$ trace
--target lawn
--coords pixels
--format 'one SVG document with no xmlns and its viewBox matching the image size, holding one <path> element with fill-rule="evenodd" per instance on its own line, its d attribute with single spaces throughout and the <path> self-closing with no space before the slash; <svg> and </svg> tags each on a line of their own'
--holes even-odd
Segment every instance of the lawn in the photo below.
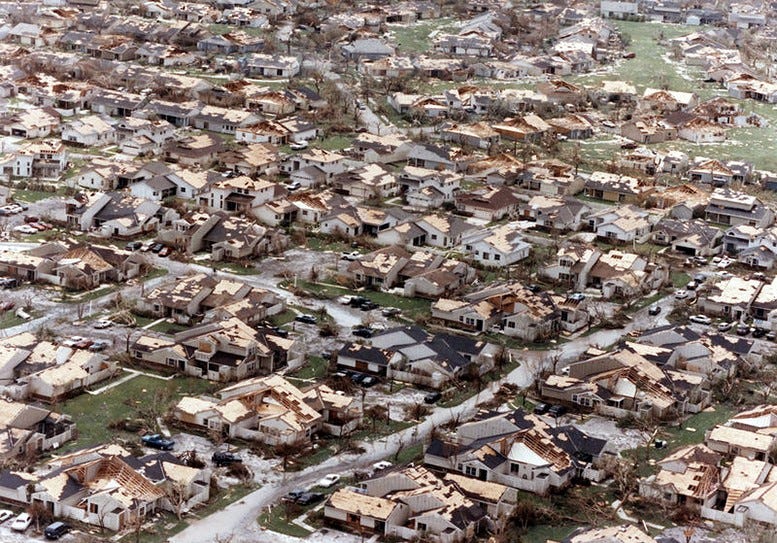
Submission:
<svg viewBox="0 0 777 543">
<path fill-rule="evenodd" d="M 311 147 L 329 151 L 338 151 L 350 147 L 352 143 L 352 137 L 339 135 L 332 135 L 320 140 L 311 142 Z"/>
<path fill-rule="evenodd" d="M 16 315 L 15 311 L 7 311 L 0 314 L 0 329 L 5 329 L 13 327 L 21 324 L 27 321 Z"/>
<path fill-rule="evenodd" d="M 290 521 L 301 515 L 305 510 L 301 508 L 295 511 L 293 505 L 288 505 L 290 513 L 287 520 L 286 504 L 281 503 L 271 508 L 269 512 L 265 511 L 258 517 L 258 523 L 265 529 L 277 533 L 299 538 L 305 538 L 312 533 Z"/>
<path fill-rule="evenodd" d="M 416 444 L 402 448 L 394 457 L 394 463 L 398 465 L 404 465 L 422 459 L 424 452 L 424 443 L 418 443 Z"/>
<path fill-rule="evenodd" d="M 287 309 L 283 312 L 269 317 L 269 321 L 276 326 L 281 326 L 292 322 L 297 314 L 298 313 L 290 309 Z"/>
<path fill-rule="evenodd" d="M 390 293 L 379 291 L 364 290 L 359 292 L 359 295 L 369 299 L 383 307 L 394 307 L 400 309 L 405 316 L 412 318 L 425 317 L 431 315 L 431 301 L 415 297 L 411 298 L 399 296 Z M 309 282 L 298 279 L 297 286 L 326 298 L 332 299 L 344 295 L 353 294 L 353 290 L 343 287 Z"/>
<path fill-rule="evenodd" d="M 294 373 L 293 376 L 302 380 L 318 380 L 324 377 L 327 373 L 328 361 L 319 356 L 309 356 L 306 364 Z"/>
<path fill-rule="evenodd" d="M 672 272 L 670 276 L 671 281 L 673 288 L 683 288 L 690 282 L 691 278 L 687 273 L 683 272 Z"/>
<path fill-rule="evenodd" d="M 20 190 L 14 189 L 12 192 L 13 198 L 18 201 L 24 201 L 22 202 L 32 203 L 49 198 L 57 197 L 57 192 L 25 190 Z"/>
<path fill-rule="evenodd" d="M 64 447 L 67 451 L 109 442 L 118 437 L 129 439 L 137 439 L 136 435 L 107 428 L 110 422 L 129 417 L 136 417 L 136 408 L 143 406 L 147 408 L 149 404 L 156 404 L 156 409 L 161 416 L 184 395 L 199 395 L 212 390 L 212 384 L 205 380 L 189 377 L 176 377 L 168 381 L 147 376 L 138 376 L 116 387 L 98 395 L 84 394 L 64 402 L 58 406 L 57 410 L 71 416 L 78 428 L 78 438 Z"/>
<path fill-rule="evenodd" d="M 306 240 L 306 245 L 308 249 L 319 252 L 330 251 L 337 253 L 345 252 L 349 252 L 352 250 L 349 243 L 331 238 L 312 235 L 307 235 Z"/>
<path fill-rule="evenodd" d="M 397 46 L 397 52 L 405 54 L 412 53 L 427 53 L 432 47 L 432 39 L 438 32 L 450 32 L 455 30 L 455 21 L 450 18 L 442 18 L 433 20 L 424 20 L 418 21 L 413 24 L 391 24 L 387 25 L 390 33 Z"/>
</svg>

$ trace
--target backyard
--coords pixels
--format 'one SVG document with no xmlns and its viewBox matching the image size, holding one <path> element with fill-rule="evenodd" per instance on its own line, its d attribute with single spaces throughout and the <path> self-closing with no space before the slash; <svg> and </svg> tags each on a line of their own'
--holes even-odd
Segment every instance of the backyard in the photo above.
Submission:
<svg viewBox="0 0 777 543">
<path fill-rule="evenodd" d="M 109 428 L 110 423 L 124 419 L 141 419 L 145 422 L 149 421 L 148 414 L 154 414 L 161 416 L 184 395 L 198 395 L 211 391 L 214 385 L 205 380 L 188 377 L 178 377 L 168 380 L 144 375 L 140 375 L 120 384 L 116 387 L 96 395 L 85 393 L 59 404 L 55 409 L 72 417 L 78 428 L 78 438 L 64 446 L 64 450 L 68 451 L 110 442 L 117 437 L 135 440 L 138 436 L 132 433 Z M 121 373 L 117 378 L 125 377 L 126 373 Z M 108 383 L 102 383 L 97 386 L 103 386 Z"/>
</svg>

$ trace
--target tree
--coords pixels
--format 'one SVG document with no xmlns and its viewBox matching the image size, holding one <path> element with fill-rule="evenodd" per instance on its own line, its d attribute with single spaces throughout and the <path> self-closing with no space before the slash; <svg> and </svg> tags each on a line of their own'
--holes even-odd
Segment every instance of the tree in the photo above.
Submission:
<svg viewBox="0 0 777 543">
<path fill-rule="evenodd" d="M 299 456 L 307 447 L 305 443 L 301 441 L 296 441 L 288 443 L 282 443 L 278 444 L 273 447 L 274 454 L 282 459 L 282 469 L 286 472 L 289 460 L 293 457 Z"/>
<path fill-rule="evenodd" d="M 375 432 L 376 423 L 380 421 L 381 422 L 389 423 L 389 407 L 382 405 L 373 405 L 365 410 L 365 414 L 370 418 L 371 424 L 371 431 Z"/>
<path fill-rule="evenodd" d="M 171 505 L 178 520 L 182 520 L 184 509 L 188 500 L 188 490 L 185 485 L 178 481 L 168 480 L 165 489 L 165 496 Z"/>
</svg>

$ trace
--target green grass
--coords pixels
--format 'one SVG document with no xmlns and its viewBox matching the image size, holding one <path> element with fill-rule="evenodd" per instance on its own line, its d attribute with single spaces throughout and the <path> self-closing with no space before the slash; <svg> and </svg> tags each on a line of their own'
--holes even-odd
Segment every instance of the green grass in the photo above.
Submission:
<svg viewBox="0 0 777 543">
<path fill-rule="evenodd" d="M 419 460 L 423 458 L 424 448 L 423 443 L 418 443 L 411 446 L 407 446 L 401 449 L 398 454 L 394 456 L 395 464 L 402 465 Z"/>
<path fill-rule="evenodd" d="M 57 192 L 22 190 L 14 189 L 12 192 L 13 198 L 18 201 L 24 201 L 22 202 L 32 203 L 49 198 L 57 197 Z"/>
<path fill-rule="evenodd" d="M 121 285 L 107 285 L 99 288 L 84 292 L 76 293 L 65 291 L 62 292 L 61 301 L 65 303 L 82 303 L 97 299 L 117 291 Z"/>
<path fill-rule="evenodd" d="M 390 420 L 386 423 L 385 420 L 376 420 L 373 430 L 372 420 L 366 416 L 362 423 L 361 429 L 350 436 L 353 439 L 357 441 L 370 441 L 378 439 L 406 429 L 414 425 L 412 421 L 400 421 Z"/>
<path fill-rule="evenodd" d="M 269 512 L 265 512 L 260 515 L 257 522 L 265 529 L 277 533 L 299 538 L 306 538 L 311 532 L 291 522 L 292 519 L 302 514 L 302 509 L 292 514 L 287 522 L 285 507 L 283 504 L 278 504 L 272 508 Z"/>
<path fill-rule="evenodd" d="M 684 272 L 672 272 L 670 275 L 671 283 L 674 288 L 683 288 L 689 283 L 691 279 L 690 275 Z"/>
<path fill-rule="evenodd" d="M 145 317 L 137 315 L 134 315 L 136 323 L 136 328 L 141 328 L 150 324 L 158 319 L 154 317 Z"/>
<path fill-rule="evenodd" d="M 287 309 L 281 313 L 269 317 L 269 321 L 276 326 L 281 326 L 292 322 L 297 314 L 294 310 Z"/>
<path fill-rule="evenodd" d="M 27 321 L 16 315 L 14 311 L 7 311 L 0 314 L 0 329 L 5 329 L 13 327 L 22 324 Z M 34 317 L 33 312 L 29 312 Z"/>
<path fill-rule="evenodd" d="M 211 266 L 219 270 L 239 275 L 254 275 L 262 273 L 259 268 L 252 265 L 244 266 L 239 263 L 233 262 L 211 262 Z"/>
<path fill-rule="evenodd" d="M 432 40 L 430 36 L 433 32 L 438 31 L 443 33 L 453 31 L 454 25 L 454 20 L 449 18 L 443 18 L 434 20 L 426 20 L 418 21 L 411 25 L 401 24 L 392 24 L 388 25 L 389 30 L 397 46 L 397 54 L 420 53 L 427 53 L 432 47 Z"/>
<path fill-rule="evenodd" d="M 312 235 L 308 235 L 306 239 L 306 245 L 308 249 L 321 252 L 326 251 L 332 251 L 338 253 L 352 250 L 349 243 L 331 238 Z"/>
<path fill-rule="evenodd" d="M 638 301 L 626 310 L 626 313 L 633 313 L 650 305 L 664 297 L 664 293 L 658 292 L 651 296 L 643 298 Z"/>
<path fill-rule="evenodd" d="M 359 292 L 359 295 L 369 299 L 383 307 L 394 307 L 402 310 L 403 315 L 412 318 L 429 316 L 431 313 L 431 301 L 419 298 L 408 298 L 384 292 L 366 290 Z M 297 286 L 323 297 L 332 299 L 344 295 L 354 293 L 351 289 L 331 285 L 327 285 L 298 280 Z"/>
<path fill-rule="evenodd" d="M 311 142 L 311 147 L 331 151 L 338 151 L 350 147 L 352 143 L 352 137 L 339 135 L 331 135 L 322 140 Z"/>
<path fill-rule="evenodd" d="M 149 328 L 150 330 L 169 335 L 173 335 L 177 333 L 192 328 L 189 326 L 176 323 L 172 323 L 165 321 L 163 321 Z"/>
<path fill-rule="evenodd" d="M 328 361 L 319 356 L 309 356 L 306 364 L 292 375 L 298 379 L 305 380 L 317 380 L 322 378 L 326 375 L 328 366 Z"/>
<path fill-rule="evenodd" d="M 70 442 L 63 448 L 70 450 L 111 442 L 116 436 L 136 441 L 136 435 L 114 430 L 107 427 L 110 422 L 128 417 L 134 417 L 136 408 L 143 406 L 147 407 L 149 403 L 156 403 L 161 416 L 184 395 L 200 395 L 213 389 L 213 384 L 205 380 L 189 377 L 177 377 L 168 381 L 146 376 L 139 376 L 99 395 L 84 394 L 61 403 L 57 410 L 70 415 L 77 425 L 78 437 L 74 442 Z M 96 388 L 104 385 L 97 383 Z"/>
<path fill-rule="evenodd" d="M 144 281 L 146 281 L 167 275 L 169 272 L 166 268 L 155 267 L 141 279 Z"/>
<path fill-rule="evenodd" d="M 545 543 L 548 541 L 560 541 L 570 535 L 579 526 L 572 524 L 566 524 L 564 525 L 541 525 L 530 527 L 520 540 L 523 543 Z"/>
</svg>

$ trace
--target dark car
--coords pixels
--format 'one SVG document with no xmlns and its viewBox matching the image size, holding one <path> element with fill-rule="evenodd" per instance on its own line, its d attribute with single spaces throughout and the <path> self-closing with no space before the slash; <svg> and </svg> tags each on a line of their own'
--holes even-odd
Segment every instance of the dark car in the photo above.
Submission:
<svg viewBox="0 0 777 543">
<path fill-rule="evenodd" d="M 661 307 L 656 305 L 655 306 L 651 306 L 649 310 L 648 311 L 649 315 L 658 315 L 661 311 Z"/>
<path fill-rule="evenodd" d="M 364 297 L 358 296 L 354 296 L 350 298 L 349 302 L 348 302 L 351 307 L 358 307 L 365 303 L 370 301 L 370 300 Z"/>
<path fill-rule="evenodd" d="M 175 442 L 172 440 L 166 438 L 159 434 L 154 434 L 150 435 L 146 435 L 141 438 L 143 444 L 148 447 L 166 451 L 172 450 L 174 446 Z"/>
<path fill-rule="evenodd" d="M 158 253 L 160 257 L 166 257 L 170 255 L 173 251 L 171 247 L 165 246 Z"/>
<path fill-rule="evenodd" d="M 361 379 L 360 383 L 362 387 L 369 388 L 379 383 L 377 377 L 371 376 L 366 376 Z"/>
<path fill-rule="evenodd" d="M 760 328 L 755 328 L 752 333 L 752 337 L 756 338 L 760 338 L 765 336 L 766 335 L 768 331 L 766 329 Z"/>
<path fill-rule="evenodd" d="M 382 315 L 388 317 L 393 316 L 397 316 L 401 314 L 401 310 L 399 308 L 393 307 L 389 307 L 382 310 Z"/>
<path fill-rule="evenodd" d="M 296 504 L 305 506 L 306 505 L 311 505 L 319 502 L 323 500 L 325 496 L 321 493 L 315 492 L 304 492 L 297 497 L 295 501 Z"/>
<path fill-rule="evenodd" d="M 230 465 L 238 463 L 242 463 L 242 459 L 238 456 L 232 453 L 228 452 L 214 452 L 211 459 L 214 465 L 221 467 Z"/>
<path fill-rule="evenodd" d="M 106 340 L 97 340 L 89 346 L 88 350 L 94 352 L 98 352 L 104 350 L 110 346 L 110 342 Z"/>
<path fill-rule="evenodd" d="M 66 534 L 70 531 L 70 526 L 62 522 L 58 521 L 49 525 L 45 528 L 44 533 L 46 539 L 53 540 L 57 540 L 61 537 Z"/>
<path fill-rule="evenodd" d="M 295 321 L 308 324 L 317 324 L 317 319 L 312 315 L 306 314 L 302 314 L 304 315 L 299 315 L 295 317 Z"/>
<path fill-rule="evenodd" d="M 304 489 L 295 489 L 291 491 L 283 498 L 286 501 L 296 502 L 296 501 L 299 497 L 308 492 Z"/>
<path fill-rule="evenodd" d="M 368 300 L 359 305 L 359 309 L 362 311 L 369 311 L 375 309 L 379 309 L 380 305 L 370 300 Z"/>
<path fill-rule="evenodd" d="M 536 404 L 533 411 L 534 413 L 539 415 L 547 413 L 549 411 L 550 407 L 548 404 L 544 403 L 540 403 Z"/>
<path fill-rule="evenodd" d="M 748 325 L 742 324 L 738 325 L 736 331 L 737 335 L 741 336 L 745 336 L 749 334 L 750 332 L 750 328 Z"/>
<path fill-rule="evenodd" d="M 286 329 L 279 327 L 275 326 L 270 328 L 275 335 L 279 337 L 285 338 L 288 337 L 289 333 Z"/>
<path fill-rule="evenodd" d="M 159 253 L 164 247 L 164 245 L 160 243 L 156 243 L 152 245 L 150 250 L 154 253 Z"/>
<path fill-rule="evenodd" d="M 566 413 L 568 409 L 564 406 L 560 405 L 554 405 L 549 408 L 548 413 L 550 415 L 554 417 L 558 417 Z"/>
<path fill-rule="evenodd" d="M 135 251 L 140 249 L 143 245 L 142 242 L 138 241 L 133 241 L 135 242 L 128 242 L 125 246 L 125 250 L 131 251 Z"/>
<path fill-rule="evenodd" d="M 0 287 L 5 288 L 3 289 L 13 288 L 17 287 L 19 285 L 19 281 L 15 278 L 0 278 Z"/>
<path fill-rule="evenodd" d="M 352 334 L 355 336 L 365 338 L 370 338 L 373 336 L 373 332 L 370 328 L 366 327 L 354 327 Z"/>
<path fill-rule="evenodd" d="M 351 381 L 355 384 L 360 384 L 365 377 L 367 377 L 366 375 L 359 373 L 355 372 L 350 375 L 350 377 Z"/>
<path fill-rule="evenodd" d="M 440 392 L 432 392 L 430 393 L 425 395 L 424 398 L 424 402 L 428 404 L 433 404 L 440 400 L 442 396 Z"/>
</svg>

